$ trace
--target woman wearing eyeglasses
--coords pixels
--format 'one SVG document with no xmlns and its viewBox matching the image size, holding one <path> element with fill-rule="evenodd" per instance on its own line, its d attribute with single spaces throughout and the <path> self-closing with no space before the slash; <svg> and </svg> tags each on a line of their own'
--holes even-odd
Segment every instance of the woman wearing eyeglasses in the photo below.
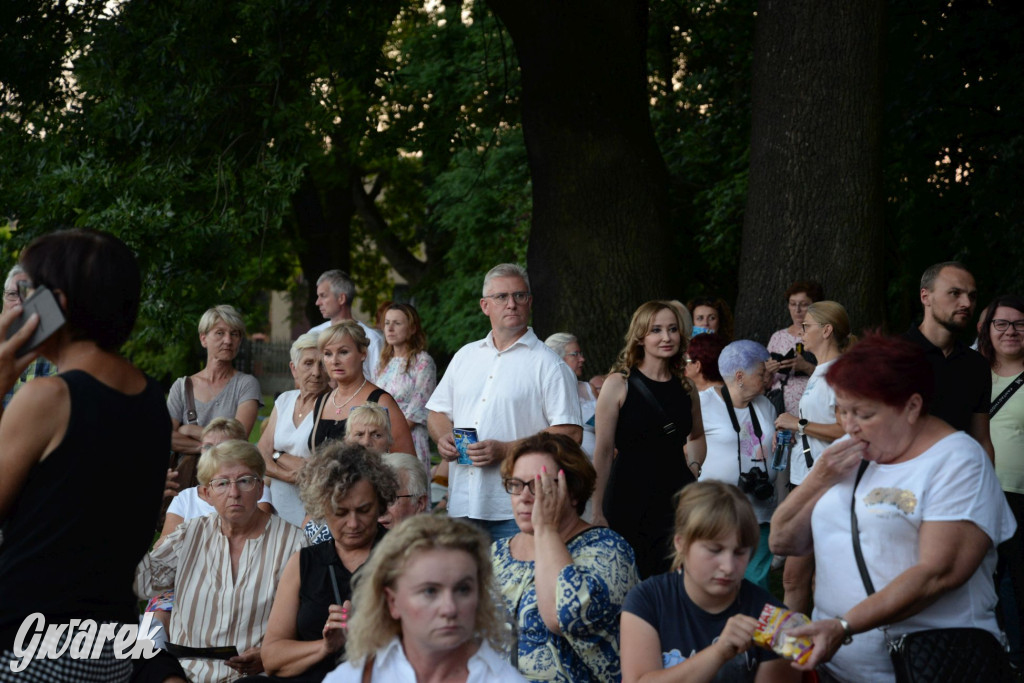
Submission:
<svg viewBox="0 0 1024 683">
<path fill-rule="evenodd" d="M 1004 610 L 1014 609 L 1020 624 L 1024 624 L 1024 551 L 1021 541 L 1021 529 L 1024 524 L 1024 391 L 1017 391 L 1017 387 L 1024 383 L 1024 298 L 1014 295 L 1004 295 L 997 298 L 986 308 L 978 341 L 978 350 L 989 362 L 992 374 L 992 387 L 990 412 L 990 433 L 995 452 L 995 469 L 1008 503 L 1016 519 L 1018 531 L 1012 539 L 1000 546 L 1000 568 L 1010 579 L 1013 591 L 1013 601 L 1001 595 Z M 1012 643 L 1014 654 L 1020 657 L 1020 643 Z"/>
<path fill-rule="evenodd" d="M 216 513 L 184 522 L 145 557 L 136 570 L 135 592 L 144 599 L 171 587 L 175 588 L 175 608 L 171 613 L 168 641 L 178 646 L 199 647 L 235 646 L 240 654 L 228 659 L 184 659 L 180 661 L 191 681 L 219 681 L 262 672 L 261 646 L 279 581 L 290 556 L 305 545 L 301 530 L 256 507 L 263 492 L 264 461 L 256 446 L 240 440 L 229 440 L 202 453 L 197 467 L 201 496 L 214 507 Z"/>
<path fill-rule="evenodd" d="M 807 310 L 812 303 L 823 299 L 823 291 L 821 285 L 814 281 L 796 281 L 788 288 L 785 295 L 791 323 L 788 327 L 775 331 L 766 347 L 772 355 L 766 366 L 768 371 L 773 378 L 770 384 L 772 390 L 781 389 L 786 412 L 797 414 L 800 399 L 816 364 L 814 356 L 803 349 L 803 333 L 801 325 L 805 320 Z"/>
<path fill-rule="evenodd" d="M 514 517 L 520 532 L 511 538 L 497 540 L 491 548 L 495 575 L 519 641 L 513 652 L 513 662 L 527 679 L 550 681 L 613 681 L 621 679 L 619 656 L 619 617 L 626 594 L 639 580 L 633 551 L 625 539 L 610 529 L 590 525 L 580 517 L 595 485 L 596 473 L 578 445 L 568 436 L 541 432 L 518 443 L 500 466 L 505 488 L 510 495 Z"/>
</svg>

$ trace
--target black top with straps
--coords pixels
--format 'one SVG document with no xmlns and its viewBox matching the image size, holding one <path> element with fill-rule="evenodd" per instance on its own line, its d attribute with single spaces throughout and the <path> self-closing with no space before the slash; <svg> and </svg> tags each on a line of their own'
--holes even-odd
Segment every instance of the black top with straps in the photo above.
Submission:
<svg viewBox="0 0 1024 683">
<path fill-rule="evenodd" d="M 336 420 L 322 418 L 317 421 L 315 416 L 319 416 L 324 404 L 331 395 L 331 391 L 327 391 L 316 399 L 313 412 L 316 429 L 310 434 L 309 445 L 311 452 L 317 446 L 328 440 L 343 440 L 345 435 L 345 426 L 348 419 Z M 366 402 L 378 402 L 383 395 L 391 396 L 383 389 L 377 388 L 368 395 Z"/>
</svg>

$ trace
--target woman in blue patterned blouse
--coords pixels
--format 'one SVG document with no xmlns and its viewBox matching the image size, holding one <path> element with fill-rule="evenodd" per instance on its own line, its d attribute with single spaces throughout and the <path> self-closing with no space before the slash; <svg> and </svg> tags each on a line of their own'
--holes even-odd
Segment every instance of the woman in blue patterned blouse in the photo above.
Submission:
<svg viewBox="0 0 1024 683">
<path fill-rule="evenodd" d="M 520 532 L 512 538 L 497 541 L 492 549 L 495 576 L 513 622 L 519 645 L 513 651 L 513 662 L 527 679 L 538 681 L 618 681 L 622 678 L 619 657 L 619 617 L 626 594 L 639 580 L 633 551 L 625 539 L 609 529 L 588 524 L 580 516 L 593 491 L 596 473 L 577 443 L 568 437 L 542 432 L 522 441 L 502 463 L 502 474 Z"/>
</svg>

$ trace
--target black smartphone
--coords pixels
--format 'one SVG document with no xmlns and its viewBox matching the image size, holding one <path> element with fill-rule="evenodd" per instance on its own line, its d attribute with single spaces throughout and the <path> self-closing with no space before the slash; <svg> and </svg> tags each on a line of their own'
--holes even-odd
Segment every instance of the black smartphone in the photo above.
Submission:
<svg viewBox="0 0 1024 683">
<path fill-rule="evenodd" d="M 22 315 L 11 324 L 7 331 L 7 339 L 15 334 L 33 313 L 39 313 L 39 323 L 28 342 L 18 349 L 16 356 L 21 356 L 35 349 L 65 324 L 65 317 L 56 299 L 51 291 L 44 286 L 39 286 L 33 292 L 22 304 Z"/>
</svg>

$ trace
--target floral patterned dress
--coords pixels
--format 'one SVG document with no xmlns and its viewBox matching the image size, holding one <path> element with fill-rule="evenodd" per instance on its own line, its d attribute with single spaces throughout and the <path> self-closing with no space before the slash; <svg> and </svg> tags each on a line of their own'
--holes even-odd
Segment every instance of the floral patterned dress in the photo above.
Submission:
<svg viewBox="0 0 1024 683">
<path fill-rule="evenodd" d="M 632 548 L 620 535 L 605 527 L 593 527 L 578 534 L 566 543 L 573 562 L 559 573 L 556 589 L 556 605 L 561 635 L 554 635 L 543 622 L 537 603 L 534 561 L 519 561 L 512 556 L 508 538 L 495 542 L 492 547 L 492 561 L 496 580 L 509 613 L 513 615 L 518 633 L 518 669 L 528 680 L 573 683 L 580 681 L 620 681 L 619 622 L 622 607 L 629 590 L 640 581 Z"/>
<path fill-rule="evenodd" d="M 799 415 L 799 402 L 809 380 L 809 375 L 790 375 L 783 391 L 784 403 L 786 408 L 786 412 L 795 415 Z M 783 328 L 773 334 L 766 348 L 770 352 L 785 355 L 795 348 L 796 344 L 802 341 L 802 337 L 790 335 L 787 328 Z M 776 373 L 770 389 L 775 389 L 780 387 L 787 376 L 781 373 Z"/>
<path fill-rule="evenodd" d="M 413 424 L 411 431 L 417 456 L 429 472 L 430 468 L 430 449 L 429 438 L 426 424 L 427 416 L 426 404 L 436 386 L 436 366 L 430 355 L 426 351 L 422 351 L 409 361 L 408 368 L 404 370 L 406 363 L 406 358 L 392 358 L 386 367 L 378 374 L 376 384 L 387 391 L 398 404 L 406 418 Z"/>
</svg>

